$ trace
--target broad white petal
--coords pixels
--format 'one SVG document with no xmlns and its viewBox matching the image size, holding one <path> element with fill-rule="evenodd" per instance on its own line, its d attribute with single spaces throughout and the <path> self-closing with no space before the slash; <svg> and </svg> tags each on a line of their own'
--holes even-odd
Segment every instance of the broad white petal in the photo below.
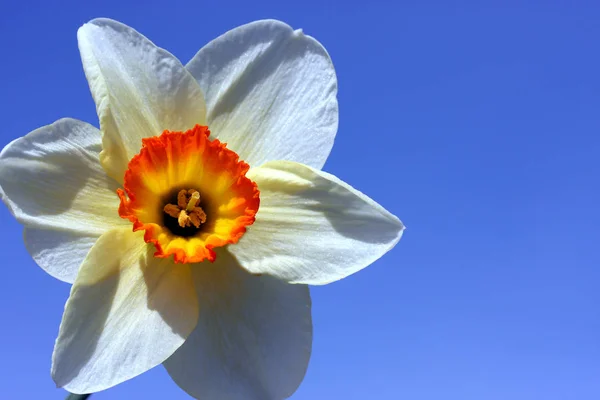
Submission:
<svg viewBox="0 0 600 400">
<path fill-rule="evenodd" d="M 173 354 L 164 364 L 170 375 L 179 386 L 195 398 L 206 400 L 275 400 L 287 398 L 297 389 L 305 374 L 311 352 L 312 339 L 311 304 L 308 287 L 304 285 L 290 285 L 273 277 L 252 275 L 239 266 L 238 262 L 226 251 L 219 251 L 215 264 L 205 263 L 196 265 L 193 269 L 200 306 L 198 325 L 182 347 Z"/>
<path fill-rule="evenodd" d="M 262 20 L 238 27 L 215 39 L 199 51 L 186 67 L 198 81 L 204 93 L 207 106 L 207 121 L 213 135 L 226 143 L 252 166 L 257 166 L 267 161 L 283 159 L 297 161 L 320 169 L 328 156 L 333 144 L 338 125 L 337 81 L 332 61 L 323 46 L 313 38 L 277 20 Z"/>
<path fill-rule="evenodd" d="M 0 152 L 0 188 L 4 202 L 19 222 L 30 230 L 36 230 L 35 234 L 26 236 L 26 244 L 37 263 L 48 272 L 59 279 L 71 282 L 83 257 L 82 241 L 88 243 L 115 226 L 129 226 L 129 222 L 118 217 L 119 198 L 116 194 L 118 183 L 106 175 L 99 162 L 98 157 L 101 147 L 101 138 L 99 130 L 86 123 L 72 119 L 62 119 L 52 124 L 40 128 L 10 143 Z M 65 252 L 70 245 L 76 248 L 73 258 L 65 265 Z M 57 255 L 50 254 L 60 241 L 62 248 Z"/>
<path fill-rule="evenodd" d="M 81 27 L 78 32 L 78 42 L 84 69 L 96 105 L 103 137 L 103 149 L 100 159 L 107 172 L 117 181 L 122 182 L 128 162 L 141 148 L 141 138 L 160 135 L 164 130 L 183 131 L 190 129 L 196 124 L 205 124 L 205 103 L 199 86 L 182 64 L 172 54 L 156 46 L 148 39 L 130 27 L 109 19 L 95 19 Z"/>
<path fill-rule="evenodd" d="M 83 261 L 92 247 L 98 239 L 99 235 L 83 235 L 77 232 L 59 231 L 45 229 L 25 228 L 23 233 L 26 249 L 36 262 L 40 266 L 48 273 L 54 277 L 63 281 L 70 283 L 74 282 L 80 267 Z"/>
<path fill-rule="evenodd" d="M 173 264 L 169 259 L 157 259 L 152 256 L 153 247 L 143 242 L 143 232 L 132 233 L 130 229 L 114 229 L 102 235 L 85 260 L 74 284 L 67 302 L 53 356 L 52 375 L 57 385 L 75 393 L 89 393 L 103 390 L 136 376 L 161 363 L 183 344 L 186 338 L 195 327 L 198 315 L 198 302 L 189 265 Z"/>
<path fill-rule="evenodd" d="M 266 163 L 263 167 L 251 169 L 247 176 L 258 184 L 261 202 L 256 221 L 237 244 L 230 246 L 230 250 L 245 268 L 254 273 L 271 274 L 289 282 L 319 285 L 339 280 L 364 268 L 382 256 L 398 242 L 404 228 L 400 220 L 371 199 L 334 176 L 294 162 L 278 161 Z"/>
</svg>

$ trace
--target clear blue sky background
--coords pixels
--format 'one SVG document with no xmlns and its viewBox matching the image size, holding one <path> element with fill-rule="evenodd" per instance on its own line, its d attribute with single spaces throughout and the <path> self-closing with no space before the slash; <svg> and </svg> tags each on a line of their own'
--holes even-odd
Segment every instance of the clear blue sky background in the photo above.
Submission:
<svg viewBox="0 0 600 400">
<path fill-rule="evenodd" d="M 344 281 L 314 289 L 314 349 L 306 380 L 292 399 L 521 400 L 583 400 L 600 398 L 600 234 L 599 154 L 600 150 L 600 3 L 567 1 L 408 2 L 392 1 L 195 1 L 94 2 L 4 1 L 0 5 L 0 139 L 1 145 L 66 115 L 98 124 L 94 106 L 81 67 L 76 40 L 76 28 L 93 17 L 111 17 L 135 27 L 160 46 L 167 48 L 185 63 L 209 40 L 240 24 L 263 18 L 278 18 L 320 40 L 332 55 L 339 79 L 340 125 L 335 147 L 325 168 L 374 198 L 403 220 L 409 229 L 397 247 L 377 263 Z M 55 388 L 49 373 L 51 353 L 69 286 L 46 275 L 29 257 L 22 242 L 20 227 L 3 206 L 0 210 L 0 252 L 2 260 L 0 287 L 0 399 L 62 399 L 65 392 Z M 100 399 L 185 399 L 187 395 L 174 384 L 161 366 L 135 379 L 93 397 Z"/>
</svg>

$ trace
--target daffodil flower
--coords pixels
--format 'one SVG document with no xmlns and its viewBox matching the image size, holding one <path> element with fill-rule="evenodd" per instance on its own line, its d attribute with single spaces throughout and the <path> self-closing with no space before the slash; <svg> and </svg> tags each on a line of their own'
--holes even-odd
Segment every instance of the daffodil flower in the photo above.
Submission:
<svg viewBox="0 0 600 400">
<path fill-rule="evenodd" d="M 325 49 L 314 39 L 275 20 L 258 21 L 231 30 L 203 47 L 186 66 L 131 28 L 112 20 L 96 19 L 78 29 L 78 42 L 84 69 L 97 109 L 101 129 L 75 119 L 64 119 L 38 129 L 6 146 L 0 155 L 0 183 L 3 201 L 24 227 L 25 246 L 36 262 L 53 277 L 73 284 L 54 349 L 51 373 L 57 385 L 75 393 L 95 392 L 114 386 L 162 363 L 176 383 L 189 394 L 200 399 L 282 399 L 291 396 L 302 380 L 308 365 L 312 343 L 311 302 L 307 285 L 321 285 L 336 281 L 365 268 L 393 247 L 402 236 L 403 224 L 380 205 L 334 176 L 320 170 L 331 150 L 338 125 L 337 83 L 333 65 Z"/>
</svg>

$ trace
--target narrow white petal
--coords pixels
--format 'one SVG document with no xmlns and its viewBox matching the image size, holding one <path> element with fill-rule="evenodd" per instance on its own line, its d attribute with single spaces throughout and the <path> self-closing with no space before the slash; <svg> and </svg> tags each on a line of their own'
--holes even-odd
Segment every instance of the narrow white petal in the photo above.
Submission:
<svg viewBox="0 0 600 400">
<path fill-rule="evenodd" d="M 382 256 L 398 242 L 404 228 L 400 220 L 371 199 L 330 174 L 297 163 L 285 161 L 275 161 L 249 171 L 248 176 L 259 185 L 261 202 L 256 221 L 237 244 L 230 246 L 230 250 L 245 268 L 254 273 L 271 274 L 289 282 L 319 285 L 339 280 L 364 268 Z"/>
<path fill-rule="evenodd" d="M 161 363 L 183 344 L 186 338 L 195 327 L 198 315 L 198 302 L 189 265 L 173 264 L 169 259 L 157 259 L 152 256 L 153 247 L 143 242 L 143 232 L 132 233 L 129 229 L 116 229 L 103 234 L 85 259 L 67 302 L 53 356 L 52 375 L 57 385 L 75 393 L 89 393 L 103 390 L 136 376 Z"/>
<path fill-rule="evenodd" d="M 103 233 L 116 226 L 127 226 L 131 224 L 118 216 L 119 199 L 116 193 L 118 183 L 106 175 L 98 160 L 101 144 L 100 131 L 89 124 L 71 119 L 62 119 L 50 125 L 38 129 L 10 143 L 0 152 L 0 187 L 2 199 L 17 219 L 30 231 L 35 231 L 34 235 L 26 235 L 26 244 L 36 262 L 53 276 L 71 283 L 85 254 L 82 243 L 91 243 Z M 69 261 L 66 252 L 69 246 L 74 246 L 73 258 Z M 58 245 L 60 254 L 50 254 Z"/>
<path fill-rule="evenodd" d="M 205 124 L 205 105 L 201 90 L 195 80 L 180 62 L 171 54 L 155 45 L 145 37 L 130 27 L 109 19 L 95 19 L 81 27 L 78 32 L 78 42 L 84 69 L 96 105 L 103 137 L 102 164 L 113 178 L 121 182 L 130 159 L 140 151 L 142 138 L 160 135 L 164 130 L 183 131 L 190 129 L 196 124 Z"/>
<path fill-rule="evenodd" d="M 205 263 L 196 265 L 193 269 L 200 306 L 198 325 L 181 348 L 174 353 L 164 364 L 167 370 L 177 384 L 195 398 L 206 400 L 277 400 L 289 397 L 300 384 L 305 374 L 310 356 L 312 341 L 311 305 L 308 287 L 304 285 L 290 285 L 273 277 L 252 275 L 245 271 L 228 252 L 220 251 L 214 264 Z"/>
<path fill-rule="evenodd" d="M 213 135 L 226 143 L 251 165 L 257 166 L 267 161 L 283 159 L 297 161 L 321 169 L 332 147 L 338 124 L 337 81 L 333 65 L 327 52 L 319 42 L 279 21 L 263 20 L 238 27 L 217 38 L 201 49 L 186 66 L 198 81 L 206 97 L 208 125 Z"/>
</svg>

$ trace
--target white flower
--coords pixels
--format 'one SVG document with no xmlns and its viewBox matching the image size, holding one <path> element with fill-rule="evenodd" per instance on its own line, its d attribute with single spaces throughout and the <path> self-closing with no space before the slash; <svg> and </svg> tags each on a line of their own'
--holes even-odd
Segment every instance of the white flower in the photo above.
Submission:
<svg viewBox="0 0 600 400">
<path fill-rule="evenodd" d="M 97 19 L 79 28 L 78 39 L 83 65 L 97 108 L 101 129 L 73 119 L 62 119 L 12 142 L 0 153 L 0 183 L 3 201 L 25 228 L 25 245 L 36 262 L 52 276 L 73 284 L 53 354 L 52 375 L 57 385 L 75 393 L 96 392 L 118 384 L 162 363 L 177 384 L 192 396 L 203 399 L 281 399 L 292 395 L 304 377 L 311 351 L 312 333 L 308 284 L 319 285 L 339 280 L 369 265 L 393 247 L 402 236 L 402 222 L 372 200 L 330 174 L 320 171 L 331 149 L 338 125 L 337 86 L 334 69 L 327 52 L 316 40 L 276 20 L 259 21 L 236 28 L 209 43 L 184 67 L 176 58 L 134 30 L 113 20 Z"/>
</svg>

